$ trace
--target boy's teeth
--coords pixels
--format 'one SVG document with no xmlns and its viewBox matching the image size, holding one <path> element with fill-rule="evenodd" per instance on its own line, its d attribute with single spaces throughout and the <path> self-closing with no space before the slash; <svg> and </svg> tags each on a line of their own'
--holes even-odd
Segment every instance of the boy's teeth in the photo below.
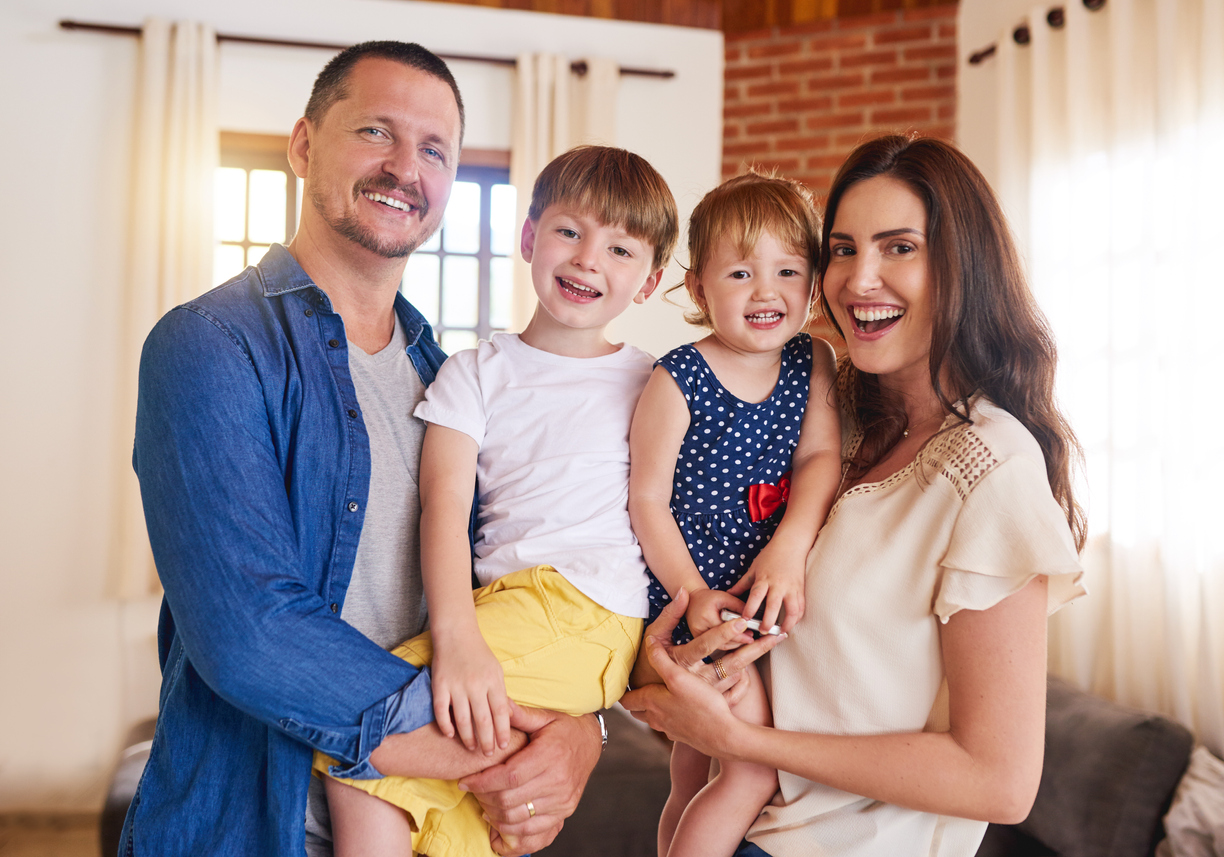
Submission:
<svg viewBox="0 0 1224 857">
<path fill-rule="evenodd" d="M 874 309 L 866 309 L 855 306 L 852 311 L 854 318 L 859 321 L 878 321 L 901 316 L 905 313 L 904 309 L 893 307 Z"/>
<path fill-rule="evenodd" d="M 596 290 L 591 288 L 574 282 L 564 278 L 559 278 L 562 284 L 571 289 L 591 296 L 598 296 L 600 293 Z"/>
<path fill-rule="evenodd" d="M 397 199 L 374 192 L 367 192 L 364 194 L 370 200 L 384 204 L 402 211 L 411 211 L 413 206 Z"/>
</svg>

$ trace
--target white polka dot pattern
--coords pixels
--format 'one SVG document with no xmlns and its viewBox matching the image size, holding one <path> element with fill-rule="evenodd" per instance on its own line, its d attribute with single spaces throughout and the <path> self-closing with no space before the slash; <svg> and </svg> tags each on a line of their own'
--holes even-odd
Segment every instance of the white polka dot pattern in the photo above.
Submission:
<svg viewBox="0 0 1224 857">
<path fill-rule="evenodd" d="M 770 397 L 759 403 L 743 402 L 724 388 L 694 345 L 680 346 L 657 362 L 673 376 L 689 405 L 691 421 L 676 464 L 671 508 L 694 562 L 711 588 L 726 590 L 742 576 L 773 533 L 781 517 L 781 510 L 760 523 L 751 521 L 747 507 L 747 486 L 759 483 L 775 484 L 790 468 L 806 407 L 811 369 L 812 346 L 810 336 L 800 333 L 784 346 L 778 381 Z M 653 574 L 649 592 L 652 620 L 670 599 Z M 678 642 L 688 638 L 686 625 L 676 630 Z"/>
</svg>

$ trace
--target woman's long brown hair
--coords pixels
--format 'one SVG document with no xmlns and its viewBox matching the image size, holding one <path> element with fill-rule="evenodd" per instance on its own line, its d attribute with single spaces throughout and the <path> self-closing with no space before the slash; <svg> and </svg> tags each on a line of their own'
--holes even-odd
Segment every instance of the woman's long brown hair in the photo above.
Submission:
<svg viewBox="0 0 1224 857">
<path fill-rule="evenodd" d="M 1078 549 L 1086 540 L 1086 516 L 1073 494 L 1072 465 L 1081 455 L 1080 445 L 1054 400 L 1056 348 L 1049 326 L 1030 292 L 1003 213 L 986 180 L 968 158 L 950 144 L 934 139 L 887 136 L 860 145 L 840 168 L 827 200 L 818 269 L 821 281 L 830 264 L 829 238 L 841 199 L 851 186 L 881 175 L 902 182 L 922 200 L 927 214 L 927 239 L 933 319 L 929 367 L 932 386 L 945 410 L 969 423 L 968 399 L 979 392 L 1014 416 L 1033 434 L 1043 452 L 1050 488 L 1065 513 Z M 903 403 L 883 390 L 876 376 L 862 373 L 844 359 L 839 383 L 864 434 L 857 456 L 850 462 L 850 478 L 860 478 L 896 444 L 907 426 Z M 836 325 L 822 288 L 821 301 L 827 318 Z"/>
</svg>

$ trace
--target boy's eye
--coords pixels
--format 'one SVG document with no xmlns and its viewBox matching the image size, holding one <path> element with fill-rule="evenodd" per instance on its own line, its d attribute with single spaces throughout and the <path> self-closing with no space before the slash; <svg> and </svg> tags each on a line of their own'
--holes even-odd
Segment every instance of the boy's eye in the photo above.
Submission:
<svg viewBox="0 0 1224 857">
<path fill-rule="evenodd" d="M 626 248 L 618 246 L 614 246 L 611 248 L 611 252 L 616 255 L 623 257 L 629 257 L 632 255 Z"/>
<path fill-rule="evenodd" d="M 567 228 L 560 228 L 556 231 L 563 237 L 568 238 L 576 238 L 578 233 L 574 230 Z"/>
</svg>

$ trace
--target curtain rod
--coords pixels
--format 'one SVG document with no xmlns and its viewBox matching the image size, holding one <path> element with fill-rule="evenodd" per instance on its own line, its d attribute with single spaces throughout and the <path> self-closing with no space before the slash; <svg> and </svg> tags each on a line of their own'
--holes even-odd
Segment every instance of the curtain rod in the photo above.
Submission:
<svg viewBox="0 0 1224 857">
<path fill-rule="evenodd" d="M 1061 29 L 1065 24 L 1065 9 L 1061 7 L 1053 7 L 1047 12 L 1046 21 L 1052 29 Z M 982 49 L 971 54 L 968 59 L 969 64 L 977 65 L 996 53 L 998 48 L 997 43 L 991 43 Z M 1019 45 L 1026 45 L 1030 43 L 1032 35 L 1030 29 L 1026 24 L 1022 24 L 1013 31 L 1012 38 Z M 1091 11 L 1097 11 L 1105 6 L 1107 0 L 1083 0 L 1084 6 Z"/>
<path fill-rule="evenodd" d="M 258 37 L 217 32 L 216 37 L 218 42 L 229 42 L 275 46 L 341 51 L 351 46 L 347 44 L 330 43 Z M 58 22 L 61 29 L 73 31 L 85 31 L 137 37 L 141 36 L 141 27 L 95 23 L 63 19 Z M 444 60 L 476 62 L 506 66 L 515 66 L 517 61 L 513 58 L 457 54 L 437 54 Z M 667 79 L 675 77 L 676 72 L 672 70 L 619 67 L 619 74 L 627 76 L 637 76 Z M 588 65 L 584 60 L 578 60 L 570 63 L 571 71 L 580 76 L 587 74 Z"/>
</svg>

